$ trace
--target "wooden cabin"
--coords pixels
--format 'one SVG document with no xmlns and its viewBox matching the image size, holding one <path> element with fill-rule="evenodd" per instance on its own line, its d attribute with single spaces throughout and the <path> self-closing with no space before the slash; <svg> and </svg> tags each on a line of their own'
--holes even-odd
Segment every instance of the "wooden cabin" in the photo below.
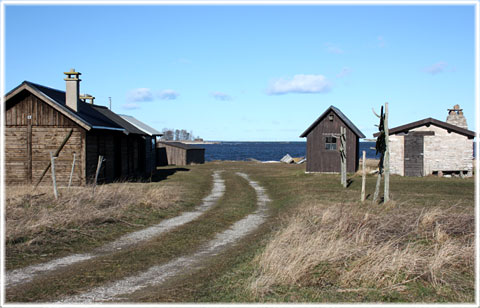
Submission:
<svg viewBox="0 0 480 308">
<path fill-rule="evenodd" d="M 358 169 L 359 161 L 359 138 L 365 138 L 364 134 L 336 107 L 330 106 L 323 114 L 304 131 L 300 137 L 307 137 L 306 166 L 306 172 L 340 173 L 341 169 L 341 165 L 339 148 L 340 146 L 340 127 L 346 127 L 346 141 L 347 173 L 354 173 Z"/>
<path fill-rule="evenodd" d="M 102 107 L 86 103 L 79 98 L 79 73 L 72 70 L 65 73 L 66 91 L 61 91 L 30 82 L 25 81 L 7 94 L 5 98 L 5 177 L 6 183 L 24 184 L 36 183 L 43 171 L 48 165 L 50 161 L 50 153 L 56 151 L 72 130 L 72 133 L 56 160 L 55 167 L 58 185 L 67 185 L 75 155 L 75 163 L 72 181 L 72 185 L 83 185 L 90 181 L 94 178 L 99 156 L 103 156 L 105 160 L 99 174 L 99 182 L 110 182 L 117 179 L 127 178 L 141 174 L 140 159 L 137 146 L 138 138 L 129 135 L 128 130 L 113 121 L 102 112 Z M 44 176 L 42 183 L 51 183 L 51 176 Z"/>
<path fill-rule="evenodd" d="M 159 166 L 170 165 L 180 165 L 178 166 L 193 164 L 203 164 L 205 161 L 205 149 L 195 146 L 179 142 L 159 142 L 157 145 L 157 163 Z"/>
<path fill-rule="evenodd" d="M 389 129 L 390 161 L 390 173 L 405 176 L 424 176 L 434 174 L 439 175 L 454 174 L 462 176 L 472 176 L 473 166 L 473 141 L 475 136 L 475 132 L 469 130 L 461 108 L 457 105 L 452 109 L 448 109 L 449 113 L 446 122 L 438 120 L 432 118 L 428 118 Z M 375 138 L 379 134 L 374 134 Z"/>
</svg>

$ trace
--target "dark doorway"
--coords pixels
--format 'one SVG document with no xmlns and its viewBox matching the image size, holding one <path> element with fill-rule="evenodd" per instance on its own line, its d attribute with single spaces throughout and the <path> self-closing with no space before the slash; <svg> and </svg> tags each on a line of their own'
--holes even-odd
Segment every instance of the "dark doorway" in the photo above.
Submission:
<svg viewBox="0 0 480 308">
<path fill-rule="evenodd" d="M 424 175 L 423 173 L 424 165 L 424 136 L 419 134 L 409 134 L 404 136 L 404 166 L 405 176 L 416 176 L 420 177 Z"/>
</svg>

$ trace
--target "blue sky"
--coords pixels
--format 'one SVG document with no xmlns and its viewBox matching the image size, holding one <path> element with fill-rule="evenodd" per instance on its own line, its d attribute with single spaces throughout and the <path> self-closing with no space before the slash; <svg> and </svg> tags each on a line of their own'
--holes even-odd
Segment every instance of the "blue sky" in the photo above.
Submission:
<svg viewBox="0 0 480 308">
<path fill-rule="evenodd" d="M 81 92 L 95 95 L 97 104 L 108 105 L 108 97 L 112 98 L 114 112 L 131 115 L 159 130 L 166 128 L 186 129 L 207 140 L 267 141 L 300 141 L 299 135 L 331 104 L 343 111 L 368 138 L 372 138 L 377 120 L 370 109 L 379 110 L 383 102 L 389 102 L 391 127 L 430 117 L 445 121 L 448 109 L 458 103 L 464 110 L 470 130 L 475 130 L 475 15 L 474 5 L 404 5 L 214 6 L 113 5 L 105 6 L 43 5 L 5 5 L 5 88 L 7 92 L 25 80 L 64 90 L 63 72 L 73 68 L 82 73 Z"/>
</svg>

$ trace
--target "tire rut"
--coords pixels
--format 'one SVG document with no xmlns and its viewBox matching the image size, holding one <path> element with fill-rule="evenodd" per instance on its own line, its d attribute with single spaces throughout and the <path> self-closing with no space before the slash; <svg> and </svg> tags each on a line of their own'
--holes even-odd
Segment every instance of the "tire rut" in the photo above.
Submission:
<svg viewBox="0 0 480 308">
<path fill-rule="evenodd" d="M 235 223 L 228 229 L 216 235 L 214 239 L 208 242 L 204 245 L 196 252 L 188 256 L 181 256 L 165 264 L 154 266 L 147 270 L 139 274 L 128 277 L 100 287 L 97 287 L 85 293 L 74 296 L 64 298 L 58 303 L 88 303 L 126 300 L 124 296 L 146 287 L 160 284 L 177 275 L 187 268 L 197 267 L 208 258 L 218 255 L 221 252 L 228 246 L 239 240 L 259 227 L 266 220 L 268 209 L 267 204 L 270 200 L 265 191 L 265 189 L 256 182 L 251 180 L 246 174 L 237 172 L 236 174 L 245 179 L 256 192 L 257 202 L 257 209 L 252 213 Z"/>
<path fill-rule="evenodd" d="M 224 194 L 225 190 L 225 183 L 221 176 L 222 170 L 217 170 L 213 172 L 213 187 L 209 195 L 202 199 L 202 204 L 196 207 L 194 211 L 185 212 L 177 216 L 163 221 L 153 226 L 134 232 L 125 235 L 116 240 L 95 249 L 91 253 L 76 254 L 52 260 L 47 262 L 9 271 L 5 275 L 5 286 L 6 288 L 22 284 L 31 281 L 40 275 L 72 265 L 76 263 L 113 253 L 142 241 L 145 241 L 169 231 L 177 227 L 192 221 L 200 216 L 206 211 L 210 209 Z"/>
</svg>

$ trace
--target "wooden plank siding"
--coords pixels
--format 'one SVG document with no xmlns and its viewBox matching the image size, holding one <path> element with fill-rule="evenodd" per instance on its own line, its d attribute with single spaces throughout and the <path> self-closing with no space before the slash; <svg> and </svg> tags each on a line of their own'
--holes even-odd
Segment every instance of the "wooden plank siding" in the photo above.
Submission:
<svg viewBox="0 0 480 308">
<path fill-rule="evenodd" d="M 204 159 L 204 153 L 205 149 L 201 148 L 196 149 L 192 148 L 188 149 L 179 147 L 165 143 L 160 143 L 157 147 L 157 164 L 160 166 L 167 164 L 170 165 L 176 165 L 203 164 L 205 160 Z"/>
<path fill-rule="evenodd" d="M 341 167 L 340 160 L 340 154 L 338 150 L 340 146 L 339 134 L 340 134 L 340 126 L 346 127 L 346 142 L 347 164 L 347 172 L 354 173 L 358 168 L 358 163 L 359 139 L 351 129 L 331 110 L 318 125 L 307 134 L 307 161 L 306 172 L 330 172 L 335 173 L 340 172 Z M 325 138 L 333 135 L 337 136 L 337 150 L 327 150 L 325 147 Z M 329 120 L 329 115 L 333 115 L 333 121 Z"/>
<path fill-rule="evenodd" d="M 57 110 L 28 90 L 24 90 L 6 100 L 5 109 L 5 167 L 6 183 L 17 184 L 35 183 L 50 161 L 50 152 L 55 152 L 72 128 L 73 133 L 57 158 L 55 167 L 58 186 L 68 185 L 74 153 L 76 158 L 76 162 L 72 181 L 72 185 L 84 185 L 91 182 L 94 178 L 99 155 L 104 156 L 105 160 L 99 175 L 99 182 L 111 182 L 116 180 L 133 179 L 146 175 L 150 175 L 157 166 L 153 163 L 147 164 L 154 158 L 155 149 L 152 149 L 151 140 L 144 140 L 142 136 L 137 134 L 126 134 L 120 130 L 111 129 L 95 129 L 87 130 Z M 41 184 L 51 184 L 50 172 L 43 179 Z"/>
<path fill-rule="evenodd" d="M 74 153 L 76 154 L 76 164 L 72 181 L 75 186 L 85 183 L 85 158 L 83 146 L 85 130 L 46 104 L 34 95 L 28 92 L 19 94 L 6 103 L 5 120 L 5 162 L 6 182 L 20 184 L 36 182 L 50 161 L 50 151 L 54 153 L 72 128 L 73 133 L 56 160 L 56 176 L 59 186 L 68 184 Z M 51 183 L 49 176 L 43 178 L 42 184 Z"/>
</svg>

